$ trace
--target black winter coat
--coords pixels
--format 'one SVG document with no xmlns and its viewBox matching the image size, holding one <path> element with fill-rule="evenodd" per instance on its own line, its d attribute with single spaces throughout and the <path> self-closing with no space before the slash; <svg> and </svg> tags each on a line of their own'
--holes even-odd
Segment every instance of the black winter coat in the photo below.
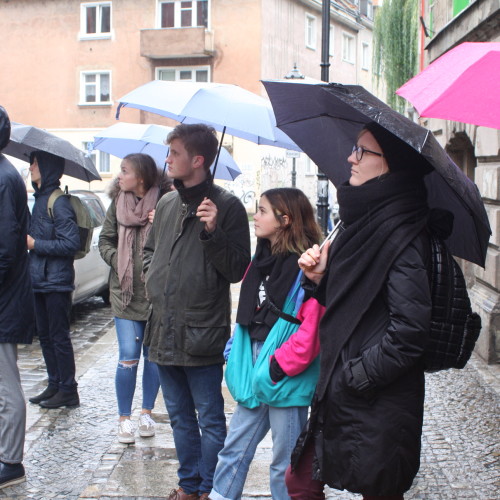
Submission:
<svg viewBox="0 0 500 500">
<path fill-rule="evenodd" d="M 423 368 L 419 359 L 427 342 L 431 311 L 431 301 L 428 270 L 430 255 L 430 246 L 427 233 L 423 231 L 400 255 L 393 264 L 384 287 L 361 320 L 342 351 L 341 360 L 334 369 L 323 401 L 314 401 L 308 431 L 301 437 L 292 462 L 296 464 L 303 442 L 314 435 L 317 462 L 314 475 L 336 489 L 346 489 L 353 492 L 377 496 L 401 494 L 409 489 L 419 468 L 425 387 Z M 322 323 L 321 327 L 335 336 L 335 326 Z"/>
<path fill-rule="evenodd" d="M 40 188 L 33 182 L 35 200 L 29 233 L 35 240 L 34 250 L 30 250 L 30 268 L 33 288 L 36 293 L 65 292 L 74 291 L 74 256 L 80 245 L 80 237 L 75 214 L 67 197 L 62 196 L 57 199 L 53 208 L 53 219 L 49 216 L 47 206 L 49 197 L 54 190 L 60 186 L 59 180 L 63 173 L 62 166 L 51 165 L 39 158 L 38 162 L 42 180 Z"/>
<path fill-rule="evenodd" d="M 29 215 L 25 184 L 17 171 L 4 155 L 0 154 L 0 208 L 1 212 L 0 227 L 0 343 L 31 343 L 35 328 L 34 302 L 31 281 L 30 277 L 26 237 L 29 223 Z"/>
</svg>

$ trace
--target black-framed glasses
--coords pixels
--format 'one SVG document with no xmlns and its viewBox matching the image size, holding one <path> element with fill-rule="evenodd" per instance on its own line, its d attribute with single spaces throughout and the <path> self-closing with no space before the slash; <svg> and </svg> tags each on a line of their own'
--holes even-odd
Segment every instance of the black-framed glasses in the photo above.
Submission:
<svg viewBox="0 0 500 500">
<path fill-rule="evenodd" d="M 368 153 L 376 155 L 381 157 L 385 156 L 381 153 L 370 150 L 367 149 L 362 146 L 354 145 L 352 151 L 352 153 L 356 153 L 356 158 L 358 162 L 361 161 L 364 153 Z"/>
</svg>

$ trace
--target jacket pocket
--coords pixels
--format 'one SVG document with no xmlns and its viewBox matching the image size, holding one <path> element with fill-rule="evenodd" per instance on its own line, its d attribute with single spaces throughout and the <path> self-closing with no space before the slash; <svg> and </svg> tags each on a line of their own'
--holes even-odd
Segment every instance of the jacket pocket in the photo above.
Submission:
<svg viewBox="0 0 500 500">
<path fill-rule="evenodd" d="M 195 356 L 212 356 L 222 354 L 229 336 L 228 322 L 224 311 L 210 311 L 186 310 L 186 324 L 184 344 L 184 351 L 190 355 Z"/>
</svg>

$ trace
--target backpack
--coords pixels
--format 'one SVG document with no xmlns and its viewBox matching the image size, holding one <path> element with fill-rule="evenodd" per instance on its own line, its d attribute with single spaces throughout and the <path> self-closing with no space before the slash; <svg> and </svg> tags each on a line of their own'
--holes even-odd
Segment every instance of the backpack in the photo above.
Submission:
<svg viewBox="0 0 500 500">
<path fill-rule="evenodd" d="M 64 193 L 59 187 L 53 191 L 49 197 L 47 205 L 48 213 L 52 220 L 54 219 L 53 214 L 53 208 L 56 201 L 60 196 L 67 196 L 75 213 L 80 237 L 80 246 L 73 259 L 81 259 L 89 252 L 93 234 L 93 227 L 89 212 L 84 206 L 79 197 L 67 193 L 67 187 Z"/>
<path fill-rule="evenodd" d="M 472 311 L 464 277 L 461 269 L 441 239 L 435 236 L 431 236 L 432 258 L 431 257 L 430 275 L 432 306 L 430 337 L 423 356 L 424 368 L 426 372 L 432 372 L 454 368 L 460 369 L 464 368 L 471 355 L 481 329 L 481 319 L 479 315 Z"/>
</svg>

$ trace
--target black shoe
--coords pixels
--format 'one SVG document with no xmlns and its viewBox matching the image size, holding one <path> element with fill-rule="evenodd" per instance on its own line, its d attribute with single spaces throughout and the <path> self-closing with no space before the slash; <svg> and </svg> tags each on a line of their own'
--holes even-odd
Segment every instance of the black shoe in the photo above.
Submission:
<svg viewBox="0 0 500 500">
<path fill-rule="evenodd" d="M 36 396 L 29 398 L 29 402 L 33 403 L 38 404 L 42 401 L 47 400 L 54 396 L 58 391 L 58 389 L 57 388 L 52 386 L 48 386 L 43 392 Z"/>
<path fill-rule="evenodd" d="M 79 397 L 77 391 L 71 392 L 67 392 L 59 391 L 49 399 L 42 401 L 39 403 L 42 408 L 53 409 L 59 408 L 65 406 L 70 407 L 79 406 Z"/>
<path fill-rule="evenodd" d="M 0 489 L 14 485 L 25 481 L 25 472 L 24 467 L 22 463 L 12 464 L 0 462 Z"/>
</svg>

